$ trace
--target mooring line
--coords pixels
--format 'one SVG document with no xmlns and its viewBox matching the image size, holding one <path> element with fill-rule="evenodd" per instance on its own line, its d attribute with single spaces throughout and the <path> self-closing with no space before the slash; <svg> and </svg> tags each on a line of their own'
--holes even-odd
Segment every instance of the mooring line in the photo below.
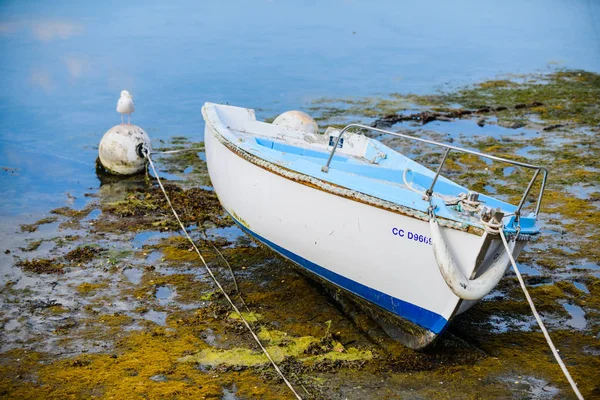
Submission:
<svg viewBox="0 0 600 400">
<path fill-rule="evenodd" d="M 201 150 L 203 149 L 179 149 L 181 150 L 176 150 L 158 151 L 151 151 L 150 154 L 172 154 L 184 152 L 196 151 L 196 152 Z"/>
<path fill-rule="evenodd" d="M 201 231 L 204 236 L 206 241 L 211 244 L 214 250 L 218 253 L 220 258 L 224 261 L 227 266 L 229 270 L 236 289 L 236 293 L 238 298 L 247 312 L 251 312 L 249 308 L 244 300 L 238 285 L 236 277 L 230 264 L 219 249 L 217 248 L 207 235 L 205 231 L 201 229 Z M 304 391 L 308 397 L 310 394 L 302 382 L 302 378 L 297 375 L 292 371 L 292 373 L 295 377 L 297 381 Z M 261 324 L 261 328 L 263 327 Z"/>
<path fill-rule="evenodd" d="M 241 294 L 238 283 L 232 268 L 230 264 L 227 260 L 222 253 L 214 244 L 209 238 L 205 231 L 201 230 L 202 234 L 204 235 L 205 241 L 209 243 L 212 247 L 218 254 L 220 258 L 224 261 L 230 272 L 235 288 L 237 296 L 248 313 L 250 311 Z"/>
<path fill-rule="evenodd" d="M 513 268 L 516 274 L 522 289 L 537 322 L 542 331 L 547 342 L 555 358 L 572 388 L 578 399 L 584 400 L 577 386 L 566 367 L 553 343 L 545 326 L 538 313 L 526 287 L 523 279 L 517 267 L 516 263 L 510 250 L 502 228 L 499 228 L 498 231 L 505 247 Z"/>
<path fill-rule="evenodd" d="M 160 179 L 152 161 L 148 149 L 144 147 L 143 152 L 150 165 L 160 187 L 176 219 L 185 235 L 192 245 L 206 269 L 217 286 L 246 327 L 252 336 L 272 365 L 276 371 L 296 397 L 297 399 L 302 400 L 301 396 L 296 391 L 275 362 L 256 334 L 242 314 L 226 292 L 208 265 L 194 242 L 189 235 L 173 206 L 169 197 Z"/>
</svg>

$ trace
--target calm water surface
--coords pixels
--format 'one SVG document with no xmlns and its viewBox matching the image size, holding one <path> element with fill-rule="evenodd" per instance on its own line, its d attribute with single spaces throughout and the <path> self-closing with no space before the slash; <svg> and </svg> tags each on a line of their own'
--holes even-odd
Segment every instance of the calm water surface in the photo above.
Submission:
<svg viewBox="0 0 600 400">
<path fill-rule="evenodd" d="M 178 134 L 201 141 L 204 124 L 199 110 L 205 101 L 222 102 L 256 108 L 260 117 L 269 117 L 287 109 L 302 108 L 318 97 L 364 96 L 397 92 L 425 93 L 477 82 L 500 74 L 542 72 L 557 66 L 600 71 L 600 2 L 573 0 L 506 1 L 483 4 L 479 1 L 434 1 L 405 4 L 395 1 L 273 1 L 169 2 L 95 2 L 61 1 L 46 2 L 4 1 L 0 3 L 0 182 L 0 216 L 6 222 L 16 219 L 36 219 L 52 208 L 72 204 L 77 207 L 85 203 L 84 193 L 100 186 L 93 167 L 102 133 L 121 121 L 114 108 L 120 91 L 127 88 L 134 96 L 137 108 L 132 121 L 146 129 L 155 142 Z"/>
</svg>

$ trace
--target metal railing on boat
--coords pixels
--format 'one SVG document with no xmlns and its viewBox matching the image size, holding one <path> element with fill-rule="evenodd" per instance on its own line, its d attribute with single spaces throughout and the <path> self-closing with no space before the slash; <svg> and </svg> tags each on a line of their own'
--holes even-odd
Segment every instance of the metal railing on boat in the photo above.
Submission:
<svg viewBox="0 0 600 400">
<path fill-rule="evenodd" d="M 521 211 L 530 192 L 541 171 L 543 175 L 540 189 L 534 214 L 538 216 L 547 178 L 547 169 L 543 167 L 520 162 L 455 146 L 409 135 L 385 130 L 360 124 L 349 124 L 342 129 L 334 144 L 326 164 L 322 167 L 322 171 L 326 173 L 329 171 L 330 165 L 340 140 L 345 132 L 353 128 L 363 129 L 408 139 L 444 148 L 447 149 L 437 170 L 431 185 L 426 192 L 430 197 L 433 192 L 433 189 L 449 154 L 453 150 L 505 163 L 519 167 L 535 170 L 534 174 L 527 187 L 519 203 L 515 212 L 515 222 L 519 223 Z"/>
</svg>

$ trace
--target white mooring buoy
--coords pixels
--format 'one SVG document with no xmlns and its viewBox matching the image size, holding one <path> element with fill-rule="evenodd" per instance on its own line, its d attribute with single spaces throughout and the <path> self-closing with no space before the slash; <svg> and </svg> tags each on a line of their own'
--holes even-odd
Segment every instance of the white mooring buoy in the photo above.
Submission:
<svg viewBox="0 0 600 400">
<path fill-rule="evenodd" d="M 116 125 L 106 132 L 100 142 L 99 147 L 99 160 L 103 167 L 110 173 L 122 175 L 131 175 L 143 171 L 146 165 L 146 159 L 142 150 L 144 147 L 151 152 L 151 142 L 149 137 L 143 129 L 135 125 Z"/>
<path fill-rule="evenodd" d="M 302 111 L 292 110 L 293 111 L 288 111 L 281 114 L 273 121 L 273 124 L 294 130 L 315 134 L 319 133 L 319 129 L 317 124 L 315 120 L 310 116 Z"/>
</svg>

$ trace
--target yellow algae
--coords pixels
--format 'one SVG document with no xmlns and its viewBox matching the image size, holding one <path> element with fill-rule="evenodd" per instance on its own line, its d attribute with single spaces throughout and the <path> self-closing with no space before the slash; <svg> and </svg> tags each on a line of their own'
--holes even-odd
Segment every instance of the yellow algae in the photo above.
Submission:
<svg viewBox="0 0 600 400">
<path fill-rule="evenodd" d="M 257 335 L 261 341 L 265 341 L 274 345 L 277 345 L 288 339 L 288 333 L 276 330 L 270 330 L 262 328 Z"/>
<path fill-rule="evenodd" d="M 170 246 L 166 246 L 162 248 L 163 256 L 165 260 L 176 261 L 187 261 L 189 262 L 194 261 L 198 261 L 198 256 L 196 252 L 191 247 L 188 249 L 182 249 L 175 247 Z"/>
<path fill-rule="evenodd" d="M 312 363 L 328 360 L 352 361 L 369 360 L 373 357 L 371 351 L 364 351 L 354 348 L 346 349 L 338 342 L 331 340 L 330 346 L 322 346 L 332 349 L 322 354 L 307 354 L 311 348 L 322 350 L 320 344 L 323 340 L 312 336 L 290 337 L 284 332 L 262 328 L 259 334 L 259 338 L 268 345 L 264 347 L 275 362 L 281 362 L 290 356 L 301 362 Z M 245 348 L 235 348 L 226 350 L 213 348 L 206 348 L 195 354 L 180 358 L 179 361 L 210 366 L 222 365 L 252 367 L 266 364 L 270 361 L 262 351 Z"/>
<path fill-rule="evenodd" d="M 111 327 L 124 325 L 128 323 L 132 322 L 132 318 L 124 314 L 115 313 L 113 314 L 107 314 L 99 315 L 97 318 L 99 322 L 107 326 L 111 326 Z"/>
<path fill-rule="evenodd" d="M 207 293 L 206 293 L 199 297 L 198 299 L 201 301 L 208 301 L 212 300 L 217 293 L 220 293 L 216 291 L 212 291 Z"/>
<path fill-rule="evenodd" d="M 60 314 L 69 313 L 70 311 L 71 310 L 61 305 L 55 305 L 47 308 L 46 307 L 46 311 L 53 314 Z"/>
<path fill-rule="evenodd" d="M 105 288 L 109 285 L 106 283 L 100 283 L 94 284 L 85 282 L 77 286 L 77 291 L 82 295 L 93 295 L 99 289 Z"/>
<path fill-rule="evenodd" d="M 263 317 L 261 314 L 252 312 L 243 312 L 242 310 L 241 314 L 244 319 L 248 322 L 250 323 L 254 323 L 259 321 L 263 319 Z M 236 320 L 240 320 L 240 316 L 239 314 L 235 312 L 231 312 L 228 316 L 228 318 Z"/>
<path fill-rule="evenodd" d="M 181 358 L 179 361 L 184 362 L 190 362 L 213 366 L 220 365 L 255 366 L 267 364 L 269 361 L 262 351 L 253 350 L 245 348 L 238 348 L 223 350 L 214 348 L 202 349 L 199 353 Z M 265 347 L 274 361 L 279 362 L 283 361 L 287 357 L 298 357 L 308 349 L 310 345 L 318 341 L 318 339 L 310 336 L 306 337 L 290 338 L 290 341 L 285 345 L 269 345 Z"/>
<path fill-rule="evenodd" d="M 461 165 L 449 158 L 448 158 L 445 163 L 444 166 L 444 171 L 461 171 L 462 169 Z"/>
<path fill-rule="evenodd" d="M 134 333 L 118 342 L 116 352 L 112 354 L 103 354 L 83 355 L 73 358 L 59 360 L 46 365 L 27 365 L 30 372 L 37 370 L 35 382 L 11 386 L 6 380 L 7 370 L 1 370 L 3 394 L 11 398 L 39 398 L 46 397 L 55 399 L 74 398 L 90 398 L 94 397 L 119 399 L 127 398 L 167 399 L 190 398 L 220 398 L 222 394 L 222 387 L 232 383 L 230 379 L 218 380 L 213 376 L 200 371 L 189 364 L 178 363 L 176 359 L 186 352 L 196 350 L 199 343 L 197 338 L 191 335 L 184 335 L 168 337 L 160 334 L 142 333 Z M 243 388 L 244 381 L 235 383 Z M 158 382 L 150 378 L 159 377 Z M 252 385 L 256 386 L 257 381 L 252 381 Z"/>
<path fill-rule="evenodd" d="M 194 355 L 186 356 L 179 359 L 180 362 L 191 362 L 200 364 L 213 366 L 220 365 L 230 365 L 253 366 L 262 365 L 269 362 L 264 353 L 257 351 L 242 348 L 226 350 L 220 350 L 210 348 L 212 349 L 205 349 Z M 282 361 L 279 359 L 275 359 L 275 361 Z"/>
<path fill-rule="evenodd" d="M 483 161 L 481 157 L 471 154 L 465 153 L 463 153 L 459 155 L 458 160 L 460 163 L 479 168 L 479 169 L 483 169 L 486 165 L 484 161 Z"/>
<path fill-rule="evenodd" d="M 373 356 L 372 352 L 368 350 L 361 350 L 354 348 L 350 348 L 346 351 L 337 351 L 334 347 L 334 351 L 328 352 L 324 354 L 320 355 L 313 356 L 302 359 L 305 362 L 319 362 L 327 360 L 332 361 L 362 361 L 371 360 Z"/>
<path fill-rule="evenodd" d="M 548 112 L 548 110 L 547 108 L 543 106 L 538 106 L 540 107 L 534 107 L 530 108 L 530 111 L 536 113 L 544 114 Z M 559 108 L 553 107 L 555 109 L 560 109 L 560 106 Z"/>
<path fill-rule="evenodd" d="M 149 246 L 163 253 L 163 260 L 175 263 L 184 262 L 199 262 L 198 256 L 188 240 L 188 239 L 180 235 L 178 235 L 162 239 L 157 245 Z M 206 241 L 202 240 L 196 243 L 203 256 L 207 261 L 214 258 L 213 249 Z"/>
</svg>

